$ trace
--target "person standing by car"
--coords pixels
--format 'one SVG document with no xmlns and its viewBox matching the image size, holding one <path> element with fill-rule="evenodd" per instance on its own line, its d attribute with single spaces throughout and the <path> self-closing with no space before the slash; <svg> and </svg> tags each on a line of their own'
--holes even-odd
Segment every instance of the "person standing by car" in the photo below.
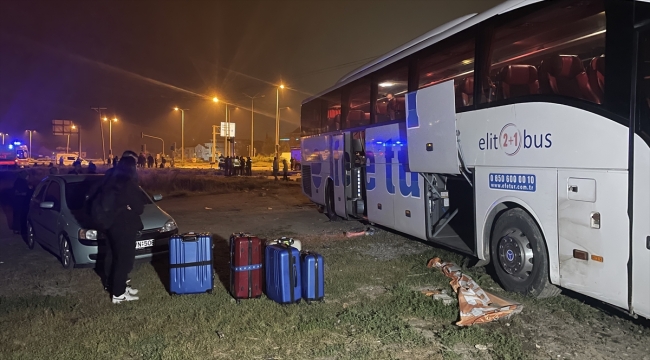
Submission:
<svg viewBox="0 0 650 360">
<path fill-rule="evenodd" d="M 29 175 L 25 170 L 19 172 L 13 186 L 13 230 L 14 234 L 26 234 L 26 220 L 29 207 L 29 200 L 31 196 L 31 188 L 29 182 Z"/>
<path fill-rule="evenodd" d="M 138 157 L 134 151 L 125 151 L 121 157 L 117 167 L 109 174 L 102 185 L 101 190 L 105 198 L 114 196 L 111 202 L 114 209 L 112 211 L 114 218 L 107 231 L 108 239 L 105 262 L 106 280 L 106 285 L 112 296 L 113 305 L 126 301 L 131 301 L 140 299 L 136 295 L 139 291 L 128 286 L 128 275 L 133 268 L 135 256 L 135 240 L 138 232 L 144 228 L 140 216 L 144 210 L 144 202 L 137 181 L 137 173 L 136 169 Z"/>
</svg>

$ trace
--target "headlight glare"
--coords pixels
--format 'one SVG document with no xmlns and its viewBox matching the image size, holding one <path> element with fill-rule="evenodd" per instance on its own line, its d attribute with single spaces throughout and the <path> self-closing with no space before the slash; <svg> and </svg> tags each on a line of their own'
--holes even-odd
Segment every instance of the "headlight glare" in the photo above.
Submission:
<svg viewBox="0 0 650 360">
<path fill-rule="evenodd" d="M 96 230 L 92 230 L 80 229 L 78 238 L 84 240 L 97 240 L 97 235 L 98 235 Z"/>
<path fill-rule="evenodd" d="M 173 231 L 173 230 L 177 229 L 177 226 L 174 220 L 168 220 L 162 228 L 162 231 L 165 232 Z"/>
</svg>

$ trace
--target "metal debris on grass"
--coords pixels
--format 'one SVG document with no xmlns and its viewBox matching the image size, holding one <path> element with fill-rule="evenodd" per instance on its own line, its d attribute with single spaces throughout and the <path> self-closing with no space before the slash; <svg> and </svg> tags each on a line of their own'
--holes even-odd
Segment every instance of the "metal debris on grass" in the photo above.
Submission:
<svg viewBox="0 0 650 360">
<path fill-rule="evenodd" d="M 371 227 L 364 228 L 366 229 L 360 228 L 354 229 L 344 232 L 345 236 L 349 238 L 353 237 L 362 236 L 370 236 L 374 235 L 376 230 L 375 229 Z"/>
<path fill-rule="evenodd" d="M 443 262 L 438 258 L 432 258 L 427 264 L 428 268 L 440 268 L 444 275 L 451 279 L 450 284 L 458 296 L 460 315 L 460 320 L 455 324 L 459 326 L 466 326 L 474 324 L 490 322 L 502 318 L 508 318 L 514 314 L 521 312 L 523 308 L 522 304 L 496 296 L 483 290 L 472 278 L 467 275 L 462 273 L 460 268 L 456 264 Z"/>
<path fill-rule="evenodd" d="M 450 305 L 456 302 L 457 301 L 447 294 L 446 290 L 432 289 L 434 290 L 426 289 L 428 290 L 424 290 L 420 291 L 426 296 L 430 296 L 435 300 L 442 301 L 444 305 Z"/>
</svg>

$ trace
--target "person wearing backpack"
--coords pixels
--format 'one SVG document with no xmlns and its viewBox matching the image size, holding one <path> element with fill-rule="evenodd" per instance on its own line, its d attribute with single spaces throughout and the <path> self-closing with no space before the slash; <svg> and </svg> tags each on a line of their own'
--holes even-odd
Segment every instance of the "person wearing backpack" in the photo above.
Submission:
<svg viewBox="0 0 650 360">
<path fill-rule="evenodd" d="M 121 157 L 117 166 L 108 172 L 93 201 L 91 208 L 92 217 L 98 228 L 104 229 L 108 238 L 104 263 L 105 277 L 105 286 L 112 296 L 112 304 L 118 304 L 125 301 L 139 300 L 137 296 L 138 290 L 130 287 L 128 275 L 133 268 L 135 257 L 135 241 L 138 232 L 144 228 L 140 216 L 144 210 L 144 204 L 142 194 L 137 182 L 137 173 L 136 168 L 139 157 L 132 151 L 125 151 Z"/>
</svg>

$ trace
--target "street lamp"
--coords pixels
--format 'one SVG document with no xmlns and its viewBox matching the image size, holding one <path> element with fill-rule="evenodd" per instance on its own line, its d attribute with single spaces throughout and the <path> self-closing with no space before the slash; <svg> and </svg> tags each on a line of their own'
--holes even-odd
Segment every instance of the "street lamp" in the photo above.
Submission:
<svg viewBox="0 0 650 360">
<path fill-rule="evenodd" d="M 279 153 L 279 90 L 285 88 L 285 87 L 282 83 L 280 86 L 276 88 L 276 116 L 275 147 L 275 157 L 278 158 L 279 156 L 278 151 Z"/>
<path fill-rule="evenodd" d="M 113 118 L 110 122 L 107 117 L 104 117 L 103 121 L 108 121 L 109 123 L 109 155 L 112 155 L 112 124 L 113 122 L 117 122 L 118 120 L 117 118 Z"/>
<path fill-rule="evenodd" d="M 181 146 L 181 164 L 184 165 L 184 111 L 190 110 L 188 109 L 181 109 L 177 107 L 175 107 L 174 110 L 177 111 L 181 111 L 182 128 L 182 132 L 181 137 L 182 137 Z M 216 97 L 212 99 L 215 101 Z"/>
<path fill-rule="evenodd" d="M 34 130 L 29 130 L 29 129 L 25 131 L 28 131 L 29 133 L 29 159 L 32 159 L 32 133 L 36 131 Z"/>
<path fill-rule="evenodd" d="M 0 133 L 0 134 L 2 137 L 2 143 L 4 146 L 5 142 L 5 136 L 9 136 L 9 134 L 5 133 Z"/>
<path fill-rule="evenodd" d="M 249 156 L 252 158 L 254 155 L 254 105 L 254 101 L 258 96 L 258 94 L 254 95 L 255 96 L 250 96 L 244 93 L 245 96 L 251 99 L 251 143 L 249 151 Z M 265 97 L 265 95 L 262 95 L 258 97 Z"/>
</svg>

